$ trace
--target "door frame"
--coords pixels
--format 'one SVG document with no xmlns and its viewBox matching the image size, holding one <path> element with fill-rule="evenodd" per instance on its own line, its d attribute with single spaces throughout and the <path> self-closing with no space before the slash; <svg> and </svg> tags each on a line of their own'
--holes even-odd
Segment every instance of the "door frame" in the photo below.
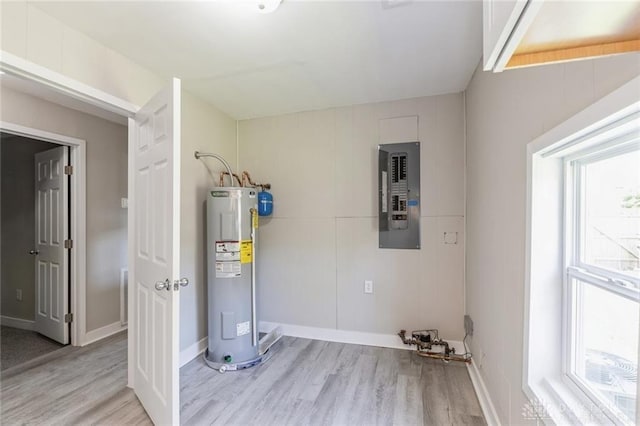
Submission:
<svg viewBox="0 0 640 426">
<path fill-rule="evenodd" d="M 131 154 L 133 150 L 133 118 L 140 107 L 132 103 L 42 66 L 0 49 L 0 71 L 20 77 L 36 86 L 52 90 L 57 93 L 118 115 L 128 119 L 128 176 L 133 176 L 135 171 L 133 158 Z M 133 263 L 133 255 L 135 228 L 135 220 L 132 207 L 135 202 L 134 186 L 129 178 L 128 189 L 129 208 L 128 213 L 128 276 L 129 282 L 135 282 L 135 271 Z M 128 310 L 128 341 L 127 345 L 128 355 L 128 387 L 133 388 L 135 351 L 134 349 L 135 315 L 133 303 L 129 303 Z M 133 300 L 133 290 L 135 286 L 128 285 L 128 301 Z"/>
<path fill-rule="evenodd" d="M 0 132 L 70 147 L 70 163 L 73 167 L 73 172 L 70 177 L 71 183 L 71 190 L 69 194 L 71 207 L 68 212 L 71 223 L 69 230 L 75 245 L 68 255 L 71 266 L 69 277 L 70 311 L 74 316 L 71 326 L 70 335 L 70 345 L 75 346 L 83 346 L 86 341 L 86 141 L 81 139 L 45 131 L 0 120 Z"/>
</svg>

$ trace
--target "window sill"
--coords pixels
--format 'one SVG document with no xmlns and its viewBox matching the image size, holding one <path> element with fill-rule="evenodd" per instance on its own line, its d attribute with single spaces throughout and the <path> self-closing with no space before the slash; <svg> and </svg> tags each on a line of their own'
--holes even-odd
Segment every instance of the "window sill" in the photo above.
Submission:
<svg viewBox="0 0 640 426">
<path fill-rule="evenodd" d="M 529 399 L 528 403 L 523 409 L 523 416 L 527 419 L 534 419 L 542 421 L 546 425 L 563 425 L 570 424 L 574 425 L 611 424 L 612 420 L 605 413 L 601 407 L 591 401 L 571 385 L 567 383 L 568 379 L 559 376 L 542 379 L 539 383 L 528 386 L 526 383 L 523 390 Z"/>
</svg>

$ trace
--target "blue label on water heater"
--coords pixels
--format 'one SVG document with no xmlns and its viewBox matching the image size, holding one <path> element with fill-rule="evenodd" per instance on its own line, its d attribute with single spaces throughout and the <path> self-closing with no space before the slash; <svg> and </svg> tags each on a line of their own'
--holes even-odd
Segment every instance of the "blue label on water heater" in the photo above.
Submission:
<svg viewBox="0 0 640 426">
<path fill-rule="evenodd" d="M 409 207 L 416 206 L 418 206 L 418 200 L 416 199 L 412 199 L 408 200 L 408 203 L 407 203 Z"/>
</svg>

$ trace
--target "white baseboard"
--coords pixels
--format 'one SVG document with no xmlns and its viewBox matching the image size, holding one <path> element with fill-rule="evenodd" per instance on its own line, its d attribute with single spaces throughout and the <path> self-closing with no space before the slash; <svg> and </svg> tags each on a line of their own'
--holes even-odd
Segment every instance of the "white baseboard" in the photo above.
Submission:
<svg viewBox="0 0 640 426">
<path fill-rule="evenodd" d="M 500 420 L 491 399 L 481 375 L 473 359 L 471 363 L 467 365 L 468 371 L 482 410 L 488 426 L 501 426 Z"/>
<path fill-rule="evenodd" d="M 16 318 L 2 315 L 0 318 L 0 325 L 26 330 L 34 330 L 34 321 Z"/>
<path fill-rule="evenodd" d="M 353 344 L 382 347 L 407 350 L 415 350 L 415 346 L 404 345 L 396 334 L 382 334 L 343 330 L 312 327 L 259 321 L 259 332 L 267 333 L 280 326 L 284 335 L 288 336 L 327 341 L 333 342 Z M 180 352 L 180 366 L 183 366 L 198 356 L 206 350 L 208 343 L 208 337 L 205 337 Z M 455 348 L 456 353 L 464 353 L 464 344 L 460 341 L 455 341 L 447 340 L 451 347 Z"/>
<path fill-rule="evenodd" d="M 127 329 L 127 325 L 123 326 L 120 321 L 118 321 L 113 323 L 91 331 L 87 332 L 81 340 L 81 347 L 95 342 L 102 339 L 110 336 L 119 332 Z"/>
<path fill-rule="evenodd" d="M 356 331 L 311 327 L 260 321 L 259 326 L 259 331 L 267 333 L 279 326 L 281 327 L 283 334 L 287 336 L 344 343 L 400 349 L 409 350 L 415 350 L 415 346 L 411 346 L 403 344 L 399 336 L 395 334 L 382 334 Z M 464 346 L 461 341 L 457 341 L 447 340 L 451 347 L 455 348 L 456 353 L 464 353 Z"/>
<path fill-rule="evenodd" d="M 195 343 L 180 352 L 180 367 L 185 365 L 198 356 L 206 350 L 208 345 L 208 337 L 204 337 Z"/>
</svg>

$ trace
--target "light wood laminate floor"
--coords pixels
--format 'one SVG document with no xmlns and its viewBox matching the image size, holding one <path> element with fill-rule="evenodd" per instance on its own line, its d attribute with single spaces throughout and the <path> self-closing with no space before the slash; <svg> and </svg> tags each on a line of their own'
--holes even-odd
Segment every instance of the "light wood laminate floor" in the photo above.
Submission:
<svg viewBox="0 0 640 426">
<path fill-rule="evenodd" d="M 353 345 L 286 337 L 272 349 L 273 357 L 266 364 L 246 370 L 221 374 L 207 367 L 199 356 L 181 369 L 181 423 L 196 425 L 208 424 L 229 425 L 362 425 L 385 424 L 408 425 L 432 425 L 485 424 L 465 365 L 421 358 L 411 351 Z M 1 373 L 0 423 L 4 425 L 25 424 L 130 424 L 143 425 L 151 423 L 132 391 L 126 387 L 126 334 L 120 334 L 84 348 L 63 348 L 46 361 L 36 360 Z"/>
</svg>

